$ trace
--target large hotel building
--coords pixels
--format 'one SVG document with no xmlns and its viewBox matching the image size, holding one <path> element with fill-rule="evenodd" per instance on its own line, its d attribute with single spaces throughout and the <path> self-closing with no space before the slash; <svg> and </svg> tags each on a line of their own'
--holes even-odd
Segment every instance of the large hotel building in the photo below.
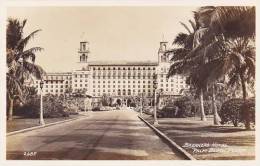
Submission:
<svg viewBox="0 0 260 166">
<path fill-rule="evenodd" d="M 134 96 L 140 96 L 141 94 L 152 100 L 155 91 L 154 84 L 157 81 L 157 89 L 162 89 L 162 93 L 167 96 L 172 95 L 180 95 L 183 89 L 187 89 L 188 87 L 185 83 L 185 77 L 180 75 L 176 75 L 167 79 L 167 75 L 170 65 L 170 55 L 166 54 L 168 42 L 160 42 L 158 53 L 158 62 L 153 62 L 149 61 L 145 62 L 104 62 L 100 61 L 94 62 L 87 62 L 90 54 L 88 41 L 84 41 L 80 43 L 80 47 L 78 51 L 78 68 L 72 72 L 54 73 L 47 73 L 44 77 L 44 81 L 43 94 L 55 94 L 59 95 L 70 91 L 72 92 L 83 91 L 88 95 L 93 97 L 93 101 L 96 102 L 104 95 L 110 96 L 116 99 L 119 98 L 123 99 Z M 40 80 L 35 80 L 35 87 L 38 88 L 38 92 L 40 92 L 39 85 Z"/>
</svg>

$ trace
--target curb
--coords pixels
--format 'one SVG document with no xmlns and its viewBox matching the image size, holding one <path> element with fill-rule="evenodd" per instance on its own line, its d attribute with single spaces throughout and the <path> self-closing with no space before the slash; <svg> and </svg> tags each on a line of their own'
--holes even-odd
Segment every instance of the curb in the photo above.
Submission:
<svg viewBox="0 0 260 166">
<path fill-rule="evenodd" d="M 28 128 L 15 131 L 7 133 L 6 132 L 6 136 L 9 136 L 25 132 L 38 129 L 47 127 L 58 124 L 69 122 L 75 120 L 77 120 L 87 118 L 91 116 L 87 116 L 85 117 L 78 117 L 74 118 L 61 121 L 50 123 L 47 124 L 43 126 L 36 126 Z"/>
<path fill-rule="evenodd" d="M 167 136 L 159 130 L 144 119 L 138 115 L 139 118 L 144 122 L 158 135 L 167 142 L 170 147 L 178 150 L 181 154 L 185 156 L 186 159 L 192 160 L 196 160 L 193 156 L 180 146 L 177 144 Z"/>
</svg>

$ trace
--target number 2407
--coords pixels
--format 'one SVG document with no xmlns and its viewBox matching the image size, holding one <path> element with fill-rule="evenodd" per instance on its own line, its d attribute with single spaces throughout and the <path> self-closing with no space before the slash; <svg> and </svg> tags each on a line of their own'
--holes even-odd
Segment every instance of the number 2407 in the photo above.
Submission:
<svg viewBox="0 0 260 166">
<path fill-rule="evenodd" d="M 24 152 L 24 156 L 36 156 L 37 152 Z"/>
</svg>

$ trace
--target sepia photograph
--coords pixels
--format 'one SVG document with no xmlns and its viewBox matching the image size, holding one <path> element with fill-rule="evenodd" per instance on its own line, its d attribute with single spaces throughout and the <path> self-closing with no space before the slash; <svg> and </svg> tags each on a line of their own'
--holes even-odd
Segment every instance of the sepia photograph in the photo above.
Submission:
<svg viewBox="0 0 260 166">
<path fill-rule="evenodd" d="M 5 93 L 1 94 L 6 99 L 4 117 L 5 128 L 1 129 L 5 132 L 5 161 L 28 160 L 133 160 L 171 160 L 209 160 L 256 160 L 256 113 L 255 109 L 256 89 L 256 6 L 252 5 L 196 5 L 189 3 L 189 5 L 84 5 L 17 5 L 6 6 L 6 16 L 3 21 L 5 30 L 5 53 L 3 77 Z"/>
</svg>

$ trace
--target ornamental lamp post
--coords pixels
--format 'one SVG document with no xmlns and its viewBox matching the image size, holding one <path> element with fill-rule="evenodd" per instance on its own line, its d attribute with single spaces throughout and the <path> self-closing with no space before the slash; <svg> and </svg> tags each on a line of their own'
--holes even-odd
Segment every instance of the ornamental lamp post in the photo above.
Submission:
<svg viewBox="0 0 260 166">
<path fill-rule="evenodd" d="M 141 107 L 140 116 L 142 116 L 143 108 L 143 93 L 141 93 L 141 100 L 140 98 L 141 102 Z"/>
<path fill-rule="evenodd" d="M 45 124 L 43 117 L 43 88 L 44 82 L 42 79 L 40 82 L 40 90 L 41 88 L 40 93 L 40 117 L 39 124 L 42 126 L 46 125 Z"/>
<path fill-rule="evenodd" d="M 158 84 L 157 80 L 154 80 L 154 125 L 158 125 L 157 114 L 157 88 Z"/>
</svg>

